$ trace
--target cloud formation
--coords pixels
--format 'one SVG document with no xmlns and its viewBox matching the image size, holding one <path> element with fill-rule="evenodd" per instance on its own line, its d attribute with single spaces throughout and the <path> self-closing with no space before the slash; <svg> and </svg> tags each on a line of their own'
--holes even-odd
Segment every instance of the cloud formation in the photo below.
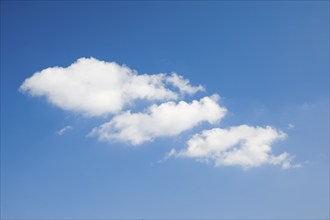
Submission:
<svg viewBox="0 0 330 220">
<path fill-rule="evenodd" d="M 153 140 L 158 137 L 173 137 L 191 129 L 202 123 L 217 124 L 227 114 L 227 109 L 218 103 L 219 99 L 218 95 L 207 96 L 199 100 L 194 100 L 190 103 L 182 100 L 185 94 L 192 95 L 200 91 L 204 91 L 204 86 L 192 86 L 188 80 L 175 73 L 169 75 L 161 73 L 157 74 L 139 74 L 134 70 L 124 65 L 120 65 L 114 62 L 106 62 L 91 58 L 80 58 L 74 63 L 67 67 L 51 67 L 36 73 L 24 81 L 20 87 L 20 91 L 29 95 L 45 97 L 48 101 L 61 109 L 80 114 L 86 117 L 94 117 L 112 114 L 112 119 L 92 129 L 88 136 L 97 137 L 100 141 L 113 142 L 126 142 L 135 146 Z M 186 146 L 180 150 L 173 149 L 164 157 L 188 158 L 192 158 L 202 162 L 209 162 L 217 166 L 239 166 L 246 169 L 267 164 L 278 165 L 285 169 L 298 166 L 291 163 L 293 157 L 286 152 L 276 155 L 272 154 L 272 143 L 285 139 L 287 135 L 281 131 L 269 126 L 263 127 L 255 127 L 247 125 L 240 125 L 227 128 L 213 128 L 194 135 L 186 142 Z M 147 100 L 151 105 L 143 111 L 132 113 L 130 109 L 136 100 Z M 62 135 L 73 128 L 67 125 L 56 133 Z M 294 125 L 289 124 L 288 129 L 293 129 Z"/>
<path fill-rule="evenodd" d="M 272 149 L 271 144 L 277 141 L 283 140 L 286 138 L 286 134 L 269 126 L 263 127 L 254 127 L 246 125 L 241 125 L 228 128 L 227 129 L 217 128 L 202 131 L 202 132 L 193 136 L 187 142 L 186 148 L 177 152 L 173 148 L 167 156 L 168 157 L 179 157 L 194 158 L 203 162 L 213 162 L 215 166 L 240 166 L 246 169 L 267 164 L 280 165 L 283 169 L 299 166 L 291 164 L 292 156 L 285 152 L 277 156 L 272 155 Z"/>
<path fill-rule="evenodd" d="M 69 125 L 67 126 L 66 126 L 60 130 L 56 132 L 57 134 L 61 136 L 62 135 L 68 131 L 72 130 L 73 128 L 73 127 Z"/>
<path fill-rule="evenodd" d="M 202 122 L 206 122 L 213 124 L 220 121 L 225 115 L 227 111 L 225 108 L 220 106 L 217 102 L 219 98 L 216 94 L 210 97 L 205 97 L 198 101 L 196 99 L 190 103 L 183 101 L 177 103 L 173 102 L 168 102 L 158 105 L 151 105 L 145 112 L 139 113 L 132 113 L 128 111 L 115 116 L 108 122 L 98 127 L 93 129 L 89 136 L 98 136 L 99 140 L 111 142 L 114 141 L 118 141 L 129 142 L 134 145 L 137 145 L 147 141 L 150 141 L 157 137 L 174 136 L 192 128 Z"/>
<path fill-rule="evenodd" d="M 176 100 L 184 94 L 193 94 L 204 89 L 201 85 L 196 87 L 190 85 L 189 80 L 183 78 L 175 73 L 168 75 L 162 73 L 153 75 L 143 74 L 139 74 L 134 70 L 124 65 L 120 65 L 114 62 L 108 62 L 100 61 L 94 58 L 80 58 L 74 63 L 67 67 L 54 67 L 48 68 L 36 73 L 32 76 L 24 81 L 19 90 L 34 96 L 41 96 L 46 97 L 49 102 L 65 110 L 80 113 L 87 117 L 100 116 L 113 113 L 117 113 L 137 99 L 152 101 L 158 100 L 162 101 L 167 100 Z"/>
</svg>

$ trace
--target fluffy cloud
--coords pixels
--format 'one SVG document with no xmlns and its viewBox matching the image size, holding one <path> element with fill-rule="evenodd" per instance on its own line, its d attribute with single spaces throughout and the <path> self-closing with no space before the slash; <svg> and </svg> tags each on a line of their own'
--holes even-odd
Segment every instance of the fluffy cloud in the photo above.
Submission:
<svg viewBox="0 0 330 220">
<path fill-rule="evenodd" d="M 134 145 L 140 144 L 146 141 L 152 140 L 156 137 L 177 135 L 184 131 L 188 130 L 202 122 L 206 121 L 207 122 L 213 124 L 217 122 L 223 118 L 227 111 L 226 109 L 220 106 L 217 102 L 219 98 L 216 94 L 210 97 L 205 97 L 198 101 L 195 100 L 190 103 L 183 101 L 177 103 L 173 102 L 168 102 L 158 105 L 152 105 L 144 113 L 136 113 L 126 112 L 115 116 L 108 122 L 92 130 L 89 136 L 98 136 L 99 140 L 108 141 L 120 141 L 129 142 Z"/>
<path fill-rule="evenodd" d="M 167 82 L 178 88 L 180 88 L 179 89 L 181 93 L 194 94 L 198 92 L 199 91 L 204 91 L 204 88 L 200 85 L 196 87 L 191 86 L 189 80 L 185 79 L 181 76 L 178 75 L 174 73 L 172 73 L 172 75 L 166 78 L 166 82 Z"/>
<path fill-rule="evenodd" d="M 231 127 L 227 129 L 216 128 L 209 130 L 204 130 L 199 134 L 195 134 L 192 138 L 187 141 L 187 147 L 180 151 L 171 150 L 167 157 L 175 156 L 176 157 L 183 157 L 194 158 L 200 161 L 207 162 L 213 162 L 217 166 L 240 166 L 247 169 L 248 168 L 255 167 L 266 164 L 281 165 L 283 169 L 298 166 L 291 164 L 292 156 L 285 152 L 277 156 L 272 155 L 272 149 L 271 144 L 275 142 L 286 138 L 286 134 L 269 126 L 265 127 L 253 127 L 246 125 L 239 125 L 241 126 Z"/>
<path fill-rule="evenodd" d="M 114 114 L 111 120 L 93 129 L 87 136 L 96 136 L 99 140 L 109 142 L 116 141 L 127 142 L 133 145 L 138 145 L 159 137 L 168 137 L 175 136 L 194 127 L 203 122 L 214 124 L 220 121 L 227 114 L 227 109 L 218 104 L 219 96 L 215 95 L 190 102 L 179 101 L 186 94 L 192 95 L 205 89 L 201 86 L 191 86 L 189 80 L 175 73 L 170 75 L 162 74 L 139 74 L 134 70 L 124 65 L 120 65 L 114 62 L 106 62 L 91 58 L 80 58 L 74 63 L 67 67 L 51 67 L 36 73 L 24 81 L 20 87 L 20 91 L 29 95 L 45 97 L 51 103 L 65 110 L 81 114 L 87 117 L 93 117 Z M 265 127 L 254 127 L 246 125 L 241 125 L 228 128 L 217 128 L 206 130 L 192 136 L 186 143 L 186 147 L 181 150 L 172 149 L 165 157 L 192 158 L 204 162 L 212 162 L 216 166 L 240 166 L 246 169 L 267 164 L 279 165 L 283 168 L 300 166 L 291 164 L 292 156 L 285 152 L 276 156 L 272 154 L 272 144 L 277 141 L 286 139 L 286 134 L 269 126 Z M 142 112 L 132 113 L 129 109 L 135 100 L 144 100 L 154 103 Z M 59 136 L 72 129 L 70 125 L 56 132 Z M 289 124 L 288 129 L 293 129 L 295 125 Z"/>
<path fill-rule="evenodd" d="M 121 111 L 127 105 L 138 99 L 142 99 L 151 101 L 160 100 L 177 100 L 181 94 L 193 94 L 204 89 L 202 86 L 192 87 L 188 80 L 174 73 L 170 76 L 163 74 L 156 74 L 152 75 L 144 74 L 139 74 L 134 70 L 126 66 L 118 64 L 114 62 L 106 62 L 91 58 L 79 58 L 76 62 L 65 68 L 61 67 L 54 67 L 48 68 L 36 73 L 32 76 L 24 81 L 19 90 L 34 96 L 41 96 L 46 97 L 49 102 L 65 110 L 80 113 L 87 117 L 100 116 Z"/>
</svg>

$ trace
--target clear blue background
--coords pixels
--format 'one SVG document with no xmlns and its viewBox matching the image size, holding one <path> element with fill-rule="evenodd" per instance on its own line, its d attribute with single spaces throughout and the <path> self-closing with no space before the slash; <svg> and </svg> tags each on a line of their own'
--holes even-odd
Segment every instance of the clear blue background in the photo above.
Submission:
<svg viewBox="0 0 330 220">
<path fill-rule="evenodd" d="M 47 1 L 1 1 L 1 218 L 229 218 L 329 218 L 329 1 L 207 1 L 156 2 L 113 1 L 109 2 Z M 245 124 L 254 125 L 272 125 L 286 132 L 289 139 L 273 146 L 276 154 L 285 151 L 297 156 L 294 161 L 303 165 L 300 169 L 283 170 L 276 166 L 266 166 L 245 171 L 235 167 L 223 167 L 217 168 L 188 159 L 171 159 L 161 163 L 157 162 L 173 147 L 180 149 L 191 134 L 207 127 L 201 126 L 176 138 L 161 138 L 135 149 L 127 145 L 100 143 L 96 139 L 84 137 L 91 129 L 106 119 L 86 119 L 63 111 L 48 104 L 43 98 L 31 98 L 20 93 L 18 89 L 24 79 L 49 66 L 68 66 L 78 58 L 91 56 L 103 60 L 126 64 L 142 73 L 154 73 L 175 71 L 191 80 L 192 84 L 203 84 L 208 91 L 196 97 L 218 93 L 223 97 L 222 102 L 231 112 L 220 126 Z M 74 129 L 60 137 L 54 133 L 67 125 L 72 125 Z M 295 124 L 295 129 L 287 130 L 289 123 Z"/>
</svg>

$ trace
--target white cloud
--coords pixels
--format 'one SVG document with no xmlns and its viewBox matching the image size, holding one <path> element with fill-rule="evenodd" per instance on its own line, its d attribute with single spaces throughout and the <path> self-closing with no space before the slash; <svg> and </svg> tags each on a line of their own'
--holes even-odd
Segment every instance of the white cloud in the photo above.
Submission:
<svg viewBox="0 0 330 220">
<path fill-rule="evenodd" d="M 194 158 L 200 161 L 207 162 L 213 162 L 217 166 L 240 166 L 246 169 L 248 168 L 260 166 L 266 164 L 280 165 L 284 168 L 298 167 L 299 165 L 291 165 L 292 156 L 285 152 L 277 156 L 272 155 L 272 149 L 271 144 L 275 142 L 286 138 L 286 134 L 269 126 L 265 127 L 253 127 L 246 125 L 239 125 L 241 126 L 231 127 L 227 129 L 216 128 L 209 130 L 204 130 L 199 134 L 195 134 L 192 138 L 187 141 L 187 147 L 184 149 L 178 152 L 172 149 L 166 157 L 172 156 Z"/>
<path fill-rule="evenodd" d="M 291 123 L 289 123 L 287 127 L 288 130 L 293 130 L 295 127 L 295 125 Z"/>
<path fill-rule="evenodd" d="M 198 92 L 199 91 L 204 91 L 204 87 L 200 85 L 196 87 L 192 87 L 190 84 L 189 80 L 185 79 L 181 76 L 176 74 L 177 73 L 172 73 L 172 75 L 166 78 L 166 81 L 179 89 L 181 93 L 194 94 Z"/>
<path fill-rule="evenodd" d="M 193 87 L 189 83 L 189 81 L 180 76 L 175 73 L 169 76 L 165 74 L 156 74 L 152 75 L 144 74 L 139 74 L 134 70 L 124 65 L 120 65 L 114 62 L 106 62 L 91 58 L 80 58 L 74 63 L 67 67 L 54 67 L 48 68 L 36 73 L 32 76 L 24 81 L 19 90 L 34 96 L 41 96 L 46 97 L 49 102 L 65 110 L 80 113 L 87 117 L 100 116 L 113 113 L 117 113 L 133 101 L 137 99 L 152 100 L 177 100 L 180 94 L 193 94 L 204 89 L 202 86 Z M 170 84 L 176 89 L 168 89 Z"/>
<path fill-rule="evenodd" d="M 226 109 L 220 106 L 217 102 L 219 98 L 216 94 L 210 97 L 205 97 L 198 101 L 196 99 L 190 103 L 183 101 L 177 103 L 173 102 L 168 102 L 158 105 L 152 105 L 144 113 L 135 113 L 127 112 L 116 115 L 108 122 L 100 126 L 93 129 L 89 136 L 98 136 L 99 140 L 106 141 L 118 141 L 129 142 L 134 145 L 140 144 L 146 141 L 150 141 L 157 137 L 174 136 L 179 134 L 184 131 L 188 130 L 202 122 L 207 122 L 213 124 L 219 121 L 223 118 L 227 111 Z"/>
<path fill-rule="evenodd" d="M 57 134 L 61 136 L 62 135 L 68 131 L 72 130 L 73 128 L 74 127 L 67 125 L 69 126 L 66 126 L 60 130 L 56 132 Z"/>
<path fill-rule="evenodd" d="M 99 140 L 110 142 L 115 141 L 128 142 L 135 146 L 147 141 L 151 141 L 158 137 L 168 137 L 175 136 L 196 126 L 203 122 L 214 124 L 220 121 L 227 114 L 227 109 L 218 104 L 219 95 L 215 95 L 190 102 L 178 101 L 186 94 L 192 95 L 205 89 L 201 86 L 191 86 L 189 80 L 175 73 L 168 75 L 162 73 L 156 74 L 139 74 L 134 70 L 124 65 L 120 65 L 114 62 L 106 62 L 91 58 L 80 58 L 74 63 L 67 67 L 51 67 L 36 73 L 24 81 L 19 90 L 32 96 L 45 97 L 51 103 L 65 110 L 81 114 L 87 117 L 93 117 L 113 114 L 113 119 L 93 129 L 87 136 L 96 136 Z M 286 134 L 269 126 L 265 127 L 254 127 L 246 125 L 241 125 L 228 128 L 217 128 L 206 130 L 192 136 L 184 149 L 177 151 L 173 149 L 165 156 L 164 161 L 170 157 L 187 158 L 194 158 L 199 161 L 206 162 L 212 162 L 216 166 L 240 166 L 246 169 L 267 164 L 279 165 L 283 168 L 288 168 L 301 166 L 291 164 L 292 156 L 285 152 L 276 156 L 272 154 L 272 144 L 277 141 L 286 139 Z M 130 109 L 135 100 L 146 100 L 152 103 L 165 102 L 161 104 L 153 104 L 142 112 L 133 113 L 129 110 L 122 112 L 126 109 Z M 69 125 L 56 132 L 59 136 L 73 128 Z M 294 129 L 294 124 L 289 124 L 287 129 Z"/>
</svg>

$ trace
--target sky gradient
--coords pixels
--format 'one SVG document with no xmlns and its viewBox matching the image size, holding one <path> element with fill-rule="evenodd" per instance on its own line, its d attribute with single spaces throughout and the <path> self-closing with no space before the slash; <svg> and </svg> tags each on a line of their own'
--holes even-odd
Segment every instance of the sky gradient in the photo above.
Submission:
<svg viewBox="0 0 330 220">
<path fill-rule="evenodd" d="M 69 1 L 1 1 L 1 219 L 18 218 L 196 218 L 329 219 L 329 1 L 204 1 L 109 2 Z M 241 161 L 232 166 L 218 157 L 206 158 L 193 158 L 188 144 L 203 136 L 202 131 L 211 131 L 219 137 L 219 132 L 229 133 L 238 138 L 235 147 L 241 143 L 256 143 L 254 137 L 261 135 L 263 139 L 262 146 L 271 146 L 273 156 L 286 152 L 292 157 L 290 169 L 270 156 L 266 162 L 250 167 Z M 126 97 L 125 101 L 118 98 L 118 105 L 95 107 L 88 104 L 95 100 L 94 92 L 104 80 L 92 80 L 96 87 L 82 87 L 82 93 L 66 90 L 72 82 L 84 85 L 79 75 L 85 68 L 64 72 L 63 76 L 74 73 L 76 77 L 56 84 L 52 67 L 67 68 L 83 57 L 98 68 L 102 60 L 117 71 L 121 90 L 115 90 Z M 163 86 L 168 93 L 147 98 L 142 89 L 131 89 L 137 85 L 154 85 Z M 170 107 L 174 112 L 184 107 L 184 113 L 200 111 L 183 122 L 177 118 L 165 118 L 162 109 Z M 51 67 L 48 77 L 24 83 L 34 74 Z M 185 87 L 173 76 L 173 72 L 190 82 Z M 250 136 L 242 135 L 237 127 L 247 125 Z M 138 136 L 123 135 L 132 130 L 139 131 Z M 119 123 L 130 119 L 138 120 L 137 124 L 126 121 L 122 127 Z M 215 146 L 203 142 L 206 150 Z M 136 113 L 144 114 L 141 122 Z M 107 129 L 100 127 L 109 121 Z M 151 130 L 146 124 L 155 125 Z M 100 69 L 99 75 L 105 77 Z M 154 103 L 154 108 L 147 110 Z M 94 128 L 94 135 L 89 135 Z"/>
</svg>

